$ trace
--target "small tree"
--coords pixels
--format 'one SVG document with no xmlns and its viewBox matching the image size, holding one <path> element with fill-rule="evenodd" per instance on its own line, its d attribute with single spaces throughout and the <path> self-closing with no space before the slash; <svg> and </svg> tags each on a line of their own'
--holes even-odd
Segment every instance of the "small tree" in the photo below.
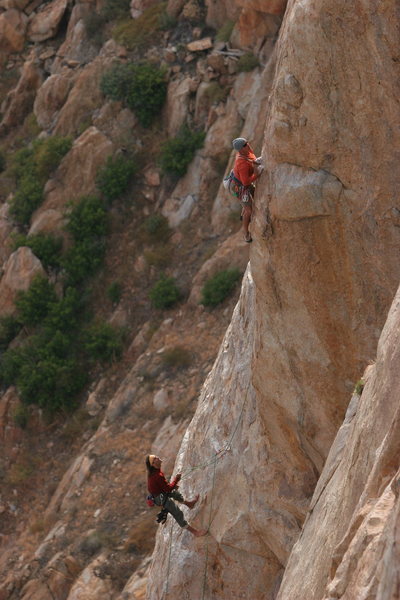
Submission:
<svg viewBox="0 0 400 600">
<path fill-rule="evenodd" d="M 15 303 L 20 315 L 21 321 L 27 325 L 36 325 L 41 322 L 47 315 L 50 309 L 51 305 L 57 301 L 57 297 L 54 290 L 54 286 L 50 284 L 46 277 L 38 274 L 33 280 L 31 286 L 26 292 L 19 293 Z"/>
<path fill-rule="evenodd" d="M 86 332 L 84 338 L 84 347 L 87 353 L 92 359 L 107 363 L 114 361 L 116 359 L 120 358 L 122 350 L 121 334 L 111 325 L 107 323 L 98 323 L 91 326 Z"/>
<path fill-rule="evenodd" d="M 158 68 L 150 63 L 145 62 L 136 64 L 135 63 L 117 64 L 115 65 L 103 75 L 100 86 L 104 95 L 114 100 L 118 100 L 122 101 L 134 112 L 143 126 L 148 128 L 161 109 L 165 99 L 167 87 L 166 76 L 165 70 Z"/>
<path fill-rule="evenodd" d="M 185 125 L 175 138 L 169 140 L 163 144 L 160 159 L 161 166 L 163 173 L 181 177 L 185 174 L 188 166 L 194 157 L 196 150 L 202 147 L 205 136 L 205 132 L 196 132 L 191 130 Z"/>
<path fill-rule="evenodd" d="M 219 272 L 209 279 L 207 280 L 202 289 L 202 303 L 206 306 L 216 306 L 225 300 L 231 293 L 240 277 L 240 273 L 238 269 L 228 269 Z"/>
<path fill-rule="evenodd" d="M 160 309 L 164 309 L 169 308 L 176 304 L 180 298 L 180 292 L 176 285 L 175 280 L 171 277 L 166 277 L 164 274 L 153 287 L 151 290 L 149 295 L 154 307 Z"/>
<path fill-rule="evenodd" d="M 121 196 L 128 188 L 130 182 L 135 172 L 135 164 L 132 159 L 129 159 L 122 155 L 116 155 L 118 156 L 108 158 L 103 168 L 99 171 L 96 182 L 99 189 L 107 200 L 111 202 Z"/>
</svg>

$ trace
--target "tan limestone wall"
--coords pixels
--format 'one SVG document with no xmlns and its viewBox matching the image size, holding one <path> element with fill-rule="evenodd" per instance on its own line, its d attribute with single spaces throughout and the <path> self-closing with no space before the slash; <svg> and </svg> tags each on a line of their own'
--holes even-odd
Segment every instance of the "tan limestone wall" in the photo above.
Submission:
<svg viewBox="0 0 400 600">
<path fill-rule="evenodd" d="M 330 599 L 335 598 L 365 600 L 370 597 L 379 600 L 397 598 L 400 566 L 398 556 L 399 504 L 400 467 L 399 462 L 400 440 L 399 432 L 400 356 L 400 293 L 399 289 L 380 339 L 376 363 L 367 368 L 364 379 L 365 386 L 361 396 L 354 395 L 344 422 L 336 437 L 312 500 L 308 517 L 301 535 L 292 552 L 278 598 L 282 600 Z"/>
</svg>

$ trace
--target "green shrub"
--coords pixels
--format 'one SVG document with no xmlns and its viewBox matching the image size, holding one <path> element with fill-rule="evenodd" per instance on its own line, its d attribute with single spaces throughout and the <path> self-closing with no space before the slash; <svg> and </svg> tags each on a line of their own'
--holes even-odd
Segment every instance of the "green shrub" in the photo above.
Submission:
<svg viewBox="0 0 400 600">
<path fill-rule="evenodd" d="M 46 278 L 41 275 L 37 275 L 33 280 L 29 288 L 26 292 L 19 292 L 15 303 L 19 313 L 22 322 L 27 325 L 35 325 L 43 321 L 50 309 L 50 306 L 58 300 L 53 287 Z"/>
<path fill-rule="evenodd" d="M 108 298 L 109 298 L 113 305 L 115 305 L 119 303 L 121 299 L 122 293 L 122 286 L 120 282 L 115 281 L 108 286 L 107 291 Z"/>
<path fill-rule="evenodd" d="M 84 348 L 90 358 L 106 363 L 108 363 L 120 358 L 122 351 L 122 346 L 121 333 L 108 323 L 98 323 L 93 325 L 85 332 L 84 339 Z"/>
<path fill-rule="evenodd" d="M 235 24 L 233 21 L 229 20 L 224 23 L 224 24 L 218 31 L 216 35 L 216 41 L 224 42 L 228 42 L 230 38 Z"/>
<path fill-rule="evenodd" d="M 120 154 L 114 157 L 110 157 L 108 158 L 104 167 L 100 169 L 96 180 L 97 186 L 107 200 L 112 201 L 121 196 L 128 188 L 130 182 L 135 172 L 135 164 L 132 159 L 129 159 Z"/>
<path fill-rule="evenodd" d="M 140 122 L 144 127 L 148 127 L 160 111 L 164 102 L 166 95 L 167 84 L 165 74 L 165 70 L 160 69 L 149 63 L 144 62 L 139 64 L 132 63 L 116 64 L 108 71 L 103 75 L 100 86 L 104 95 L 114 100 L 119 100 L 124 102 L 124 104 L 134 111 Z"/>
<path fill-rule="evenodd" d="M 32 213 L 39 207 L 43 200 L 43 187 L 49 176 L 58 166 L 62 158 L 71 148 L 72 142 L 69 138 L 64 138 L 55 136 L 44 140 L 36 140 L 31 147 L 24 148 L 16 152 L 12 159 L 11 173 L 15 176 L 18 185 L 17 190 L 10 204 L 10 213 L 19 225 L 28 226 Z"/>
<path fill-rule="evenodd" d="M 160 309 L 170 308 L 177 303 L 181 295 L 176 285 L 175 280 L 171 277 L 167 277 L 163 275 L 152 288 L 149 295 L 154 307 Z"/>
<path fill-rule="evenodd" d="M 63 157 L 68 153 L 72 146 L 72 140 L 69 138 L 65 138 L 57 136 L 53 136 L 34 144 L 35 154 L 35 161 L 39 177 L 46 181 L 52 173 L 59 165 Z"/>
<path fill-rule="evenodd" d="M 122 19 L 130 16 L 130 0 L 105 0 L 104 5 L 102 11 L 102 15 L 106 20 L 111 21 L 117 19 Z"/>
<path fill-rule="evenodd" d="M 0 351 L 5 351 L 12 340 L 17 336 L 21 329 L 22 325 L 15 317 L 10 315 L 0 316 Z"/>
<path fill-rule="evenodd" d="M 73 404 L 75 395 L 83 388 L 87 380 L 87 375 L 80 360 L 71 351 L 70 339 L 58 331 L 50 335 L 48 333 L 31 337 L 25 345 L 16 349 L 8 350 L 1 356 L 0 365 L 0 379 L 7 385 L 13 384 L 17 386 L 22 401 L 27 404 L 36 404 L 52 413 L 65 406 Z"/>
<path fill-rule="evenodd" d="M 43 200 L 43 185 L 37 177 L 33 174 L 28 173 L 26 176 L 21 179 L 19 186 L 10 204 L 10 215 L 21 225 L 27 226 L 29 224 L 32 213 L 40 206 Z"/>
<path fill-rule="evenodd" d="M 174 26 L 174 22 L 170 19 L 166 13 L 166 2 L 161 2 L 147 8 L 143 12 L 138 18 L 134 19 L 128 18 L 116 25 L 113 30 L 112 35 L 115 40 L 130 50 L 139 49 L 143 49 L 154 41 L 162 30 L 170 28 Z"/>
<path fill-rule="evenodd" d="M 222 302 L 230 295 L 240 277 L 240 273 L 238 269 L 229 269 L 221 271 L 206 281 L 202 289 L 202 304 L 209 306 L 215 306 Z"/>
<path fill-rule="evenodd" d="M 68 287 L 65 291 L 63 298 L 50 305 L 48 313 L 43 323 L 44 329 L 51 332 L 60 331 L 68 334 L 74 336 L 79 324 L 80 317 L 85 304 L 81 294 L 74 287 Z"/>
<path fill-rule="evenodd" d="M 85 279 L 93 275 L 103 262 L 105 251 L 105 241 L 101 239 L 99 240 L 92 240 L 75 243 L 73 247 L 68 250 L 62 259 L 62 265 L 66 272 L 66 277 L 67 285 L 73 286 L 81 284 Z"/>
<path fill-rule="evenodd" d="M 34 153 L 33 146 L 29 147 L 25 147 L 19 150 L 14 153 L 11 159 L 11 165 L 10 172 L 15 178 L 17 182 L 24 177 L 29 173 L 31 174 L 35 172 Z"/>
<path fill-rule="evenodd" d="M 19 235 L 15 237 L 13 247 L 16 249 L 22 246 L 28 246 L 47 269 L 49 267 L 56 268 L 60 267 L 60 261 L 62 245 L 62 239 L 49 234 L 40 233 L 32 236 Z"/>
<path fill-rule="evenodd" d="M 192 131 L 188 127 L 184 127 L 175 138 L 169 140 L 163 144 L 161 153 L 160 162 L 163 173 L 178 176 L 183 176 L 186 172 L 188 166 L 192 160 L 197 149 L 202 147 L 205 137 L 205 133 Z"/>
<path fill-rule="evenodd" d="M 104 236 L 107 230 L 107 214 L 104 203 L 102 200 L 95 196 L 88 196 L 80 199 L 78 203 L 73 206 L 68 216 L 68 222 L 65 229 L 71 234 L 75 242 L 84 242 Z"/>
<path fill-rule="evenodd" d="M 256 56 L 255 56 L 251 53 L 246 53 L 240 57 L 237 63 L 237 71 L 240 72 L 247 72 L 252 70 L 258 66 L 259 66 L 259 62 Z"/>
<path fill-rule="evenodd" d="M 142 229 L 145 234 L 146 240 L 150 242 L 163 242 L 167 241 L 171 234 L 171 228 L 170 230 L 168 219 L 160 213 L 156 213 L 147 217 L 143 222 Z"/>
<path fill-rule="evenodd" d="M 362 393 L 365 385 L 365 383 L 363 379 L 360 379 L 356 384 L 354 389 L 354 393 L 360 396 L 361 396 Z"/>
<path fill-rule="evenodd" d="M 172 348 L 167 349 L 162 355 L 162 363 L 167 367 L 173 369 L 180 369 L 187 368 L 191 364 L 192 360 L 190 352 L 185 348 L 181 346 L 177 346 Z"/>
</svg>

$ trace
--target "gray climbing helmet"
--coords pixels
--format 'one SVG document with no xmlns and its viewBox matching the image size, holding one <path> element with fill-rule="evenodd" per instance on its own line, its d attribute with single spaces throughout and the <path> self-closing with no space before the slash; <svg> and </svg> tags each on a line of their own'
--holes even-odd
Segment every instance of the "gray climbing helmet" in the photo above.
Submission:
<svg viewBox="0 0 400 600">
<path fill-rule="evenodd" d="M 247 141 L 245 138 L 242 138 L 240 137 L 233 140 L 232 143 L 233 148 L 237 151 L 239 151 L 246 145 Z"/>
</svg>

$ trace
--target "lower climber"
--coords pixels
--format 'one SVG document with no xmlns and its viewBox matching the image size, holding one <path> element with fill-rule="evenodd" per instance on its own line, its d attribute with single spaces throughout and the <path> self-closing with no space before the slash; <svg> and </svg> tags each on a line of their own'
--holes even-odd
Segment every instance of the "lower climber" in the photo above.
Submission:
<svg viewBox="0 0 400 600">
<path fill-rule="evenodd" d="M 253 199 L 254 195 L 254 181 L 261 175 L 263 168 L 260 164 L 260 158 L 257 159 L 251 147 L 245 138 L 237 138 L 232 141 L 233 148 L 237 151 L 233 172 L 236 179 L 240 181 L 243 187 L 240 200 L 242 207 L 242 212 L 241 214 L 245 239 L 246 242 L 252 242 L 252 238 L 249 229 L 249 224 L 251 220 Z"/>
<path fill-rule="evenodd" d="M 157 455 L 148 455 L 146 458 L 146 466 L 148 474 L 148 490 L 154 499 L 155 504 L 164 508 L 167 512 L 171 514 L 180 526 L 180 527 L 185 528 L 196 537 L 204 536 L 208 532 L 205 530 L 198 530 L 187 523 L 182 512 L 173 500 L 175 500 L 186 505 L 188 508 L 193 509 L 199 498 L 199 494 L 191 501 L 185 500 L 180 492 L 176 489 L 181 478 L 179 472 L 171 483 L 167 482 L 161 468 L 162 461 Z"/>
</svg>

